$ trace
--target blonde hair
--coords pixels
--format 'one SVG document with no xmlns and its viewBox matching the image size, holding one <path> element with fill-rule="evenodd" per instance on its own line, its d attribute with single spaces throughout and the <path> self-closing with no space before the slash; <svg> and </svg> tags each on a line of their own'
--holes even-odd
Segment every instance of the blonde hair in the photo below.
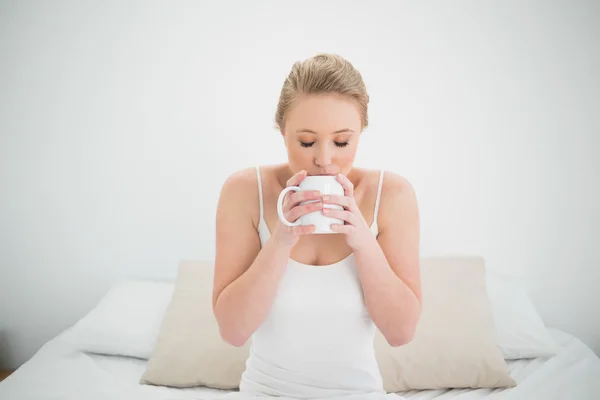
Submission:
<svg viewBox="0 0 600 400">
<path fill-rule="evenodd" d="M 295 62 L 282 87 L 275 117 L 275 125 L 281 132 L 284 128 L 285 122 L 285 116 L 295 98 L 301 94 L 310 94 L 333 93 L 348 96 L 357 101 L 363 128 L 368 126 L 368 107 L 369 97 L 361 75 L 358 70 L 354 68 L 352 64 L 341 56 L 334 54 L 321 53 L 306 60 Z"/>
</svg>

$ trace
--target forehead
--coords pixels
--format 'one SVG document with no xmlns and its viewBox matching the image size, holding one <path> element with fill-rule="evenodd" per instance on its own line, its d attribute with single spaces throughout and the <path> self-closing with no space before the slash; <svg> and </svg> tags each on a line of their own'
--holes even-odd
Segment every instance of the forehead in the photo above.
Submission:
<svg viewBox="0 0 600 400">
<path fill-rule="evenodd" d="M 312 94 L 308 95 L 301 95 L 295 98 L 286 116 L 286 127 L 291 130 L 302 129 L 309 129 L 319 133 L 330 133 L 342 129 L 351 129 L 358 133 L 361 123 L 359 109 L 356 101 L 350 97 L 336 94 Z"/>
</svg>

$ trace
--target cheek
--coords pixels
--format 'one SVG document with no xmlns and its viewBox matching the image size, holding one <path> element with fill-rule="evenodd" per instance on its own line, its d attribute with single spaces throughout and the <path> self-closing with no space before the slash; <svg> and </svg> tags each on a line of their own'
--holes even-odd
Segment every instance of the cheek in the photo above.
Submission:
<svg viewBox="0 0 600 400">
<path fill-rule="evenodd" d="M 334 163 L 342 167 L 350 165 L 354 162 L 356 154 L 356 150 L 357 150 L 356 146 L 349 146 L 342 150 L 337 152 L 334 157 Z"/>
<path fill-rule="evenodd" d="M 311 152 L 305 149 L 298 146 L 288 147 L 288 157 L 290 164 L 295 165 L 302 165 L 306 164 L 306 162 L 311 160 Z"/>
<path fill-rule="evenodd" d="M 353 164 L 355 157 L 355 152 L 352 152 L 348 151 L 350 152 L 345 152 L 337 155 L 334 159 L 334 164 L 335 164 L 343 168 L 352 164 Z"/>
</svg>

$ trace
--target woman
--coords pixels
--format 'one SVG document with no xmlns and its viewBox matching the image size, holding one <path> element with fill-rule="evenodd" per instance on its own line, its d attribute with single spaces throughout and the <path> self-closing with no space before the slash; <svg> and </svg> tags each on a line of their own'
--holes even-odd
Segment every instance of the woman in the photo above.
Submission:
<svg viewBox="0 0 600 400">
<path fill-rule="evenodd" d="M 391 346 L 401 346 L 411 340 L 420 315 L 421 303 L 419 264 L 419 216 L 414 190 L 405 179 L 393 173 L 356 168 L 353 164 L 362 132 L 368 123 L 368 95 L 360 73 L 347 60 L 335 55 L 321 54 L 294 65 L 282 88 L 276 114 L 276 122 L 284 140 L 289 162 L 285 164 L 252 168 L 232 174 L 223 186 L 218 205 L 213 307 L 223 340 L 240 347 L 252 338 L 250 353 L 236 398 L 247 399 L 270 397 L 297 399 L 378 399 L 398 396 L 385 394 L 373 350 L 374 329 L 379 329 Z M 306 191 L 288 194 L 284 201 L 284 212 L 290 223 L 310 212 L 321 211 L 346 222 L 331 227 L 337 234 L 312 234 L 314 226 L 287 227 L 278 219 L 276 201 L 284 187 L 298 184 L 308 175 L 335 175 L 344 188 L 345 196 L 324 196 Z M 325 203 L 341 205 L 345 210 L 323 209 Z M 317 200 L 305 205 L 299 203 Z"/>
</svg>

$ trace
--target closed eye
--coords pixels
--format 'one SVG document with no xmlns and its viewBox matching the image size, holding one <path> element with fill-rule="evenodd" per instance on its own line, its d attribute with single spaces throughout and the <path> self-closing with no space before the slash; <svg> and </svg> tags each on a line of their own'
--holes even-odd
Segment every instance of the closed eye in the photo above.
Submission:
<svg viewBox="0 0 600 400">
<path fill-rule="evenodd" d="M 345 147 L 350 143 L 347 141 L 345 142 L 334 142 L 336 146 L 341 148 Z M 308 148 L 309 147 L 313 147 L 311 146 L 315 143 L 313 142 L 303 142 L 301 141 L 300 143 L 302 147 Z"/>
</svg>

